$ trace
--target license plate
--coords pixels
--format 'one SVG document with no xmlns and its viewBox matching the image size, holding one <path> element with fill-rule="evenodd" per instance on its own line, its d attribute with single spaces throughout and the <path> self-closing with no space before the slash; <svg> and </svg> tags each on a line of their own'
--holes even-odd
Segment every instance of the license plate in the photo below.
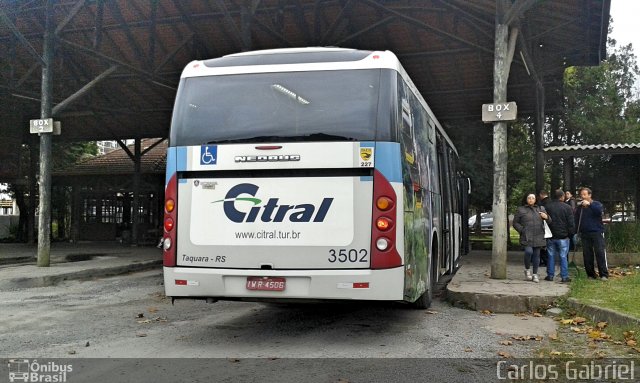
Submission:
<svg viewBox="0 0 640 383">
<path fill-rule="evenodd" d="M 247 277 L 246 288 L 249 290 L 272 291 L 283 291 L 285 288 L 286 282 L 285 278 L 281 277 Z"/>
</svg>

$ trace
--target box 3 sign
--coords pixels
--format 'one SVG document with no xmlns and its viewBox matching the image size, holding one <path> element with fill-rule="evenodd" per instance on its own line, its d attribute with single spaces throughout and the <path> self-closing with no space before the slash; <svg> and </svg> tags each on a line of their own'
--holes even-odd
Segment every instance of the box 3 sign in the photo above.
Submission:
<svg viewBox="0 0 640 383">
<path fill-rule="evenodd" d="M 512 121 L 516 120 L 517 114 L 517 106 L 515 102 L 509 102 L 505 103 L 482 104 L 482 121 L 486 123 L 488 122 L 505 121 Z"/>
</svg>

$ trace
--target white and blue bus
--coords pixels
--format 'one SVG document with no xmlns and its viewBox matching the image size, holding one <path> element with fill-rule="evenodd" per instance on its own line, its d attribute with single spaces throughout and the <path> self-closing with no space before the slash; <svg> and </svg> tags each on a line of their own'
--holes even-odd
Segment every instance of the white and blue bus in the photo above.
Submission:
<svg viewBox="0 0 640 383">
<path fill-rule="evenodd" d="M 189 63 L 182 74 L 176 98 L 170 132 L 166 178 L 164 232 L 164 280 L 167 297 L 215 300 L 376 300 L 410 302 L 421 309 L 430 305 L 435 284 L 442 275 L 456 271 L 467 227 L 462 218 L 466 200 L 465 181 L 456 170 L 457 151 L 393 53 L 334 48 L 300 48 L 249 52 Z"/>
</svg>

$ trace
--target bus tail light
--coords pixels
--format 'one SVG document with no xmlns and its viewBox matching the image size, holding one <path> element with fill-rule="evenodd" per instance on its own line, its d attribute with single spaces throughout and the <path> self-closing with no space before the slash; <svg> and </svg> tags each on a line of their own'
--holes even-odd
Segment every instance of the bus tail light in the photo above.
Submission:
<svg viewBox="0 0 640 383">
<path fill-rule="evenodd" d="M 374 169 L 373 184 L 373 199 L 372 232 L 371 255 L 371 269 L 384 269 L 397 267 L 402 265 L 402 260 L 396 249 L 396 229 L 393 221 L 390 217 L 396 217 L 397 211 L 396 195 L 395 191 L 389 182 L 378 170 Z"/>
<path fill-rule="evenodd" d="M 176 263 L 176 251 L 175 247 L 176 241 L 176 233 L 175 224 L 177 221 L 177 205 L 175 201 L 177 201 L 177 175 L 173 174 L 166 186 L 165 191 L 164 231 L 163 238 L 163 265 L 166 267 L 175 267 Z"/>
<path fill-rule="evenodd" d="M 376 205 L 380 211 L 386 211 L 392 208 L 394 204 L 393 205 L 393 201 L 389 198 L 383 196 L 376 199 Z"/>
<path fill-rule="evenodd" d="M 392 222 L 389 218 L 383 217 L 381 217 L 377 219 L 376 224 L 377 228 L 381 231 L 388 231 L 392 226 Z"/>
</svg>

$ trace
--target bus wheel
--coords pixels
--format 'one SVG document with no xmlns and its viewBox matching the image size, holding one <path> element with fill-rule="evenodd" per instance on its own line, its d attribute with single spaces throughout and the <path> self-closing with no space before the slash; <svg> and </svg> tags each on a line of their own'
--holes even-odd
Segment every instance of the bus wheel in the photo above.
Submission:
<svg viewBox="0 0 640 383">
<path fill-rule="evenodd" d="M 428 264 L 427 269 L 427 274 L 429 277 L 428 285 L 424 293 L 414 302 L 412 304 L 415 309 L 427 309 L 431 306 L 433 298 L 433 293 L 435 286 L 435 274 L 434 272 L 437 268 L 434 267 L 434 262 L 438 263 L 437 260 L 434 260 L 434 256 L 436 256 L 437 252 L 437 242 L 432 247 L 431 260 Z"/>
</svg>

